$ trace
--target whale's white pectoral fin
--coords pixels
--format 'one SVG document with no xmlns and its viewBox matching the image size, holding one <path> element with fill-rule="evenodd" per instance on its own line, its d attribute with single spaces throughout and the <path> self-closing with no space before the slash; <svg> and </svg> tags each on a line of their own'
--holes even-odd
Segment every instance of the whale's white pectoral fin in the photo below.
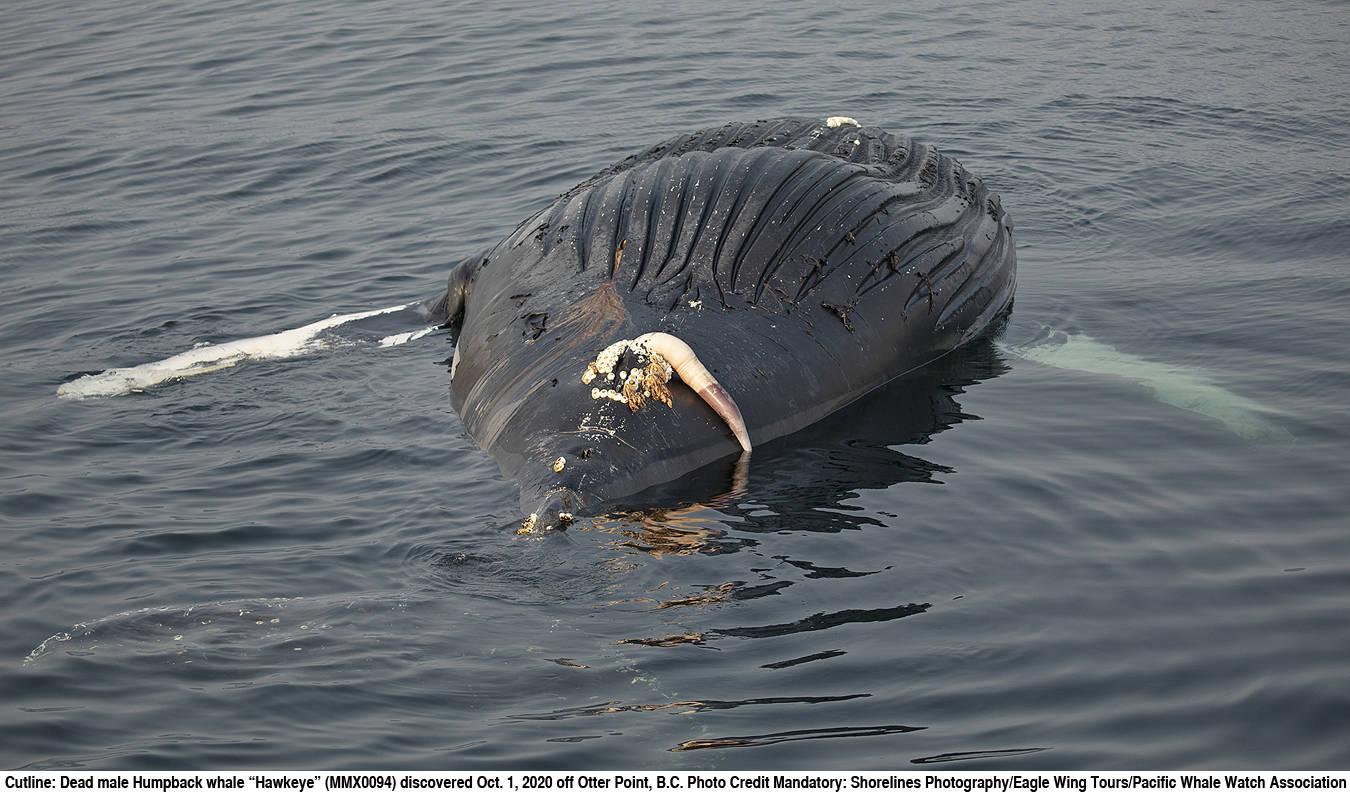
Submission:
<svg viewBox="0 0 1350 795">
<path fill-rule="evenodd" d="M 1070 334 L 1030 346 L 999 346 L 1005 351 L 1031 361 L 1062 369 L 1126 378 L 1148 386 L 1159 401 L 1218 420 L 1230 431 L 1244 438 L 1282 440 L 1293 440 L 1291 433 L 1262 415 L 1275 413 L 1268 407 L 1229 391 L 1195 370 L 1153 361 L 1118 350 L 1087 335 Z"/>
<path fill-rule="evenodd" d="M 124 368 L 115 368 L 82 377 L 60 385 L 57 391 L 59 397 L 70 399 L 117 396 L 143 390 L 167 381 L 227 368 L 249 360 L 283 358 L 297 356 L 324 347 L 317 337 L 321 332 L 357 320 L 404 310 L 415 305 L 407 304 L 383 309 L 333 316 L 295 329 L 218 344 L 202 344 L 166 359 Z M 416 331 L 386 336 L 378 341 L 382 348 L 402 344 L 430 333 L 435 326 Z"/>
</svg>

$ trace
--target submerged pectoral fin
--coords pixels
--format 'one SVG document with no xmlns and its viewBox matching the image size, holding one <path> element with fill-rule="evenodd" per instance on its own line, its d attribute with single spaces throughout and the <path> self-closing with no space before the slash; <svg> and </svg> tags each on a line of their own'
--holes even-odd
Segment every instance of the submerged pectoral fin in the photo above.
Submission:
<svg viewBox="0 0 1350 795">
<path fill-rule="evenodd" d="M 1105 375 L 1128 379 L 1150 387 L 1158 401 L 1217 420 L 1233 433 L 1244 438 L 1257 438 L 1288 441 L 1294 437 L 1286 430 L 1262 415 L 1273 413 L 1271 409 L 1220 386 L 1201 372 L 1151 360 L 1118 350 L 1089 336 L 1080 334 L 1057 334 L 1051 340 L 1030 346 L 1002 346 L 1009 352 L 1029 360 L 1061 369 Z"/>
</svg>

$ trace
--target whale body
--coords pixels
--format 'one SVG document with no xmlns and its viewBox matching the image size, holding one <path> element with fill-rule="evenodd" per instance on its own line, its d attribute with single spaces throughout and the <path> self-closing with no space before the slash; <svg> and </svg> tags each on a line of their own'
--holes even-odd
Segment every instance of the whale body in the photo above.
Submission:
<svg viewBox="0 0 1350 795">
<path fill-rule="evenodd" d="M 525 529 L 545 530 L 716 461 L 746 455 L 753 446 L 805 427 L 977 337 L 1012 303 L 1016 263 L 1011 219 L 982 181 L 931 146 L 842 117 L 737 123 L 678 136 L 649 147 L 598 173 L 522 223 L 499 244 L 454 266 L 445 292 L 424 305 L 426 315 L 456 330 L 451 399 L 470 435 L 495 457 L 504 475 L 519 482 Z"/>
</svg>

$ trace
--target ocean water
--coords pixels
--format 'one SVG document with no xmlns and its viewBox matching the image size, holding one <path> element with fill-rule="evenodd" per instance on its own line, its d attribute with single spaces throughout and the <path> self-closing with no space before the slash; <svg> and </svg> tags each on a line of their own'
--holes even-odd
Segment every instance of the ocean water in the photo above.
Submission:
<svg viewBox="0 0 1350 795">
<path fill-rule="evenodd" d="M 1234 3 L 735 4 L 726 8 L 599 9 L 584 3 L 40 2 L 17 0 L 0 30 L 0 529 L 0 766 L 11 768 L 434 768 L 581 769 L 1350 768 L 1350 278 L 1350 7 L 1334 2 Z M 418 300 L 439 290 L 451 266 L 608 163 L 671 135 L 732 120 L 839 113 L 936 144 L 986 180 L 1015 218 L 1020 268 L 1016 306 L 999 332 L 806 431 L 758 449 L 740 489 L 709 472 L 645 496 L 633 511 L 583 520 L 564 533 L 519 537 L 515 488 L 464 433 L 448 399 L 453 340 L 444 330 L 382 346 L 392 327 L 105 398 L 59 398 L 80 376 Z"/>
</svg>

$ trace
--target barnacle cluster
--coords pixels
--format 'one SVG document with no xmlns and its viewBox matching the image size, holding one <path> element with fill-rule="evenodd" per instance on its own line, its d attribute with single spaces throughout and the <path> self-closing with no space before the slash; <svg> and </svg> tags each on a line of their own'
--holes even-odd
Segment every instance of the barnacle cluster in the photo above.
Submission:
<svg viewBox="0 0 1350 795">
<path fill-rule="evenodd" d="M 556 525 L 547 525 L 541 530 L 540 526 L 539 514 L 533 513 L 520 524 L 520 529 L 516 529 L 517 536 L 528 536 L 533 533 L 546 533 Z M 563 530 L 576 521 L 576 517 L 565 511 L 558 514 L 558 529 Z"/>
<path fill-rule="evenodd" d="M 654 399 L 668 406 L 672 405 L 670 392 L 666 386 L 673 373 L 672 367 L 661 354 L 651 351 L 644 342 L 636 340 L 621 340 L 606 347 L 586 369 L 581 380 L 587 385 L 602 375 L 606 382 L 613 383 L 618 389 L 594 387 L 591 394 L 593 399 L 607 399 L 627 404 L 632 411 L 640 410 L 649 399 Z M 629 368 L 616 370 L 622 362 Z"/>
<path fill-rule="evenodd" d="M 537 513 L 531 513 L 522 523 L 521 527 L 517 531 L 518 535 L 532 534 L 541 532 L 540 526 L 540 520 Z M 559 512 L 558 519 L 557 529 L 564 529 L 571 525 L 575 520 L 574 514 L 568 512 Z M 548 525 L 542 528 L 542 532 L 550 531 L 554 529 L 555 525 Z"/>
</svg>

